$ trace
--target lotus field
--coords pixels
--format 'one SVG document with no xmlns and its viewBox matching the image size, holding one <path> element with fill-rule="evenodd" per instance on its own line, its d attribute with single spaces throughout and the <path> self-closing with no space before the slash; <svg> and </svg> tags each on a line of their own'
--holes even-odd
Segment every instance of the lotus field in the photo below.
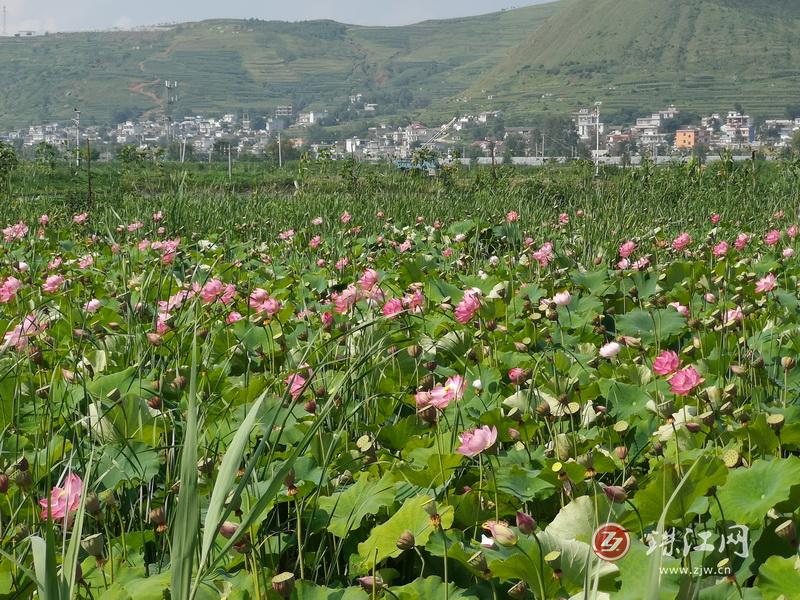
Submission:
<svg viewBox="0 0 800 600">
<path fill-rule="evenodd" d="M 205 225 L 184 223 L 170 202 L 154 196 L 76 211 L 56 202 L 16 202 L 4 208 L 0 275 L 0 596 L 8 598 L 181 599 L 361 599 L 648 598 L 800 598 L 797 522 L 800 506 L 800 326 L 797 195 L 737 198 L 737 190 L 688 191 L 685 205 L 637 182 L 643 198 L 609 199 L 590 185 L 582 197 L 528 206 L 520 193 L 482 205 L 468 189 L 458 205 L 442 191 L 407 205 L 373 191 L 369 204 L 347 195 L 327 203 L 300 191 L 282 224 L 278 204 L 259 214 L 256 202 L 237 207 L 235 199 L 191 205 Z M 271 229 L 243 228 L 244 223 L 271 223 Z"/>
</svg>

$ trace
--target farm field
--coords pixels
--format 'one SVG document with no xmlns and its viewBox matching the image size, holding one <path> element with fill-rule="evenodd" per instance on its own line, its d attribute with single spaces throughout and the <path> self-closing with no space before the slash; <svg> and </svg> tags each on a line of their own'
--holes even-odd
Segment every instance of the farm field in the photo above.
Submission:
<svg viewBox="0 0 800 600">
<path fill-rule="evenodd" d="M 796 598 L 800 587 L 796 524 L 800 507 L 800 324 L 798 317 L 800 162 L 719 163 L 607 171 L 597 180 L 589 163 L 531 169 L 450 169 L 430 179 L 352 163 L 298 163 L 280 171 L 239 164 L 230 181 L 217 165 L 103 165 L 91 179 L 25 162 L 3 183 L 0 224 L 0 598 L 188 599 L 193 598 L 405 599 L 700 598 L 705 600 Z M 607 522 L 620 527 L 594 535 Z"/>
</svg>

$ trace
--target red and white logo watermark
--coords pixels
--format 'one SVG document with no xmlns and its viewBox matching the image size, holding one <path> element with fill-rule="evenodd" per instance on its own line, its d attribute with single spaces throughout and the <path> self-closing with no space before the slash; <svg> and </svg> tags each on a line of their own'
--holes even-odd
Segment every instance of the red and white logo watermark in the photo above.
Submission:
<svg viewBox="0 0 800 600">
<path fill-rule="evenodd" d="M 631 542 L 630 536 L 627 530 L 619 524 L 613 523 L 606 523 L 595 530 L 592 539 L 592 549 L 595 554 L 603 560 L 611 562 L 616 561 L 624 557 L 630 548 Z"/>
</svg>

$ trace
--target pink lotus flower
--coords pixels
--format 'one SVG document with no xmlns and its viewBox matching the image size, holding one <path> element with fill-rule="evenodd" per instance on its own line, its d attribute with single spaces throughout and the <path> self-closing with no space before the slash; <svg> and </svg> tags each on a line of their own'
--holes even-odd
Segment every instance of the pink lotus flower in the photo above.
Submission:
<svg viewBox="0 0 800 600">
<path fill-rule="evenodd" d="M 791 225 L 787 230 L 787 236 L 793 239 L 798 235 L 798 228 L 796 225 Z"/>
<path fill-rule="evenodd" d="M 358 282 L 361 288 L 364 292 L 368 292 L 372 290 L 377 284 L 379 280 L 379 276 L 378 272 L 371 268 L 367 268 L 364 272 Z"/>
<path fill-rule="evenodd" d="M 785 258 L 789 258 L 794 257 L 795 253 L 794 249 L 790 247 L 785 247 L 782 252 L 782 256 Z"/>
<path fill-rule="evenodd" d="M 618 343 L 613 341 L 604 345 L 599 349 L 599 353 L 601 357 L 609 359 L 613 357 L 620 353 L 622 346 Z"/>
<path fill-rule="evenodd" d="M 83 224 L 88 220 L 88 213 L 84 212 L 73 216 L 73 222 L 78 225 Z"/>
<path fill-rule="evenodd" d="M 80 259 L 78 264 L 81 269 L 86 269 L 90 267 L 94 264 L 94 259 L 92 255 L 85 255 Z"/>
<path fill-rule="evenodd" d="M 397 298 L 393 298 L 384 304 L 382 310 L 382 314 L 386 317 L 391 319 L 395 317 L 399 314 L 403 312 L 404 308 L 402 300 Z"/>
<path fill-rule="evenodd" d="M 756 283 L 755 292 L 760 294 L 768 292 L 774 290 L 776 287 L 777 278 L 774 274 L 770 273 Z"/>
<path fill-rule="evenodd" d="M 92 314 L 96 312 L 100 309 L 102 305 L 99 299 L 92 299 L 84 304 L 84 310 L 88 313 Z"/>
<path fill-rule="evenodd" d="M 447 258 L 451 257 L 454 251 L 452 247 L 448 247 L 442 251 L 442 256 L 446 257 Z"/>
<path fill-rule="evenodd" d="M 0 286 L 0 303 L 7 303 L 16 297 L 17 292 L 22 288 L 22 281 L 12 276 L 4 280 Z"/>
<path fill-rule="evenodd" d="M 641 271 L 647 268 L 650 264 L 650 257 L 646 256 L 639 259 L 633 263 L 632 267 L 637 271 Z"/>
<path fill-rule="evenodd" d="M 447 379 L 444 385 L 439 385 L 433 388 L 430 392 L 430 405 L 443 410 L 453 401 L 457 401 L 462 398 L 466 387 L 466 383 L 461 375 L 456 375 Z"/>
<path fill-rule="evenodd" d="M 474 290 L 467 290 L 464 294 L 463 298 L 455 309 L 455 317 L 458 322 L 462 324 L 466 324 L 473 320 L 480 308 L 480 299 L 479 292 Z"/>
<path fill-rule="evenodd" d="M 67 475 L 63 487 L 54 487 L 51 491 L 49 499 L 40 499 L 39 504 L 42 508 L 40 516 L 42 520 L 46 520 L 49 516 L 56 520 L 66 520 L 69 515 L 77 511 L 80 506 L 81 498 L 83 491 L 83 482 L 79 476 L 71 472 Z"/>
<path fill-rule="evenodd" d="M 249 296 L 249 305 L 257 314 L 266 313 L 270 318 L 280 311 L 281 303 L 270 296 L 266 290 L 257 287 Z"/>
<path fill-rule="evenodd" d="M 322 240 L 321 236 L 317 235 L 311 239 L 309 243 L 309 247 L 312 249 L 316 249 L 322 244 Z"/>
<path fill-rule="evenodd" d="M 769 246 L 775 246 L 780 240 L 781 236 L 781 232 L 778 230 L 771 230 L 765 235 L 764 240 L 765 244 Z"/>
<path fill-rule="evenodd" d="M 340 271 L 344 269 L 349 263 L 349 258 L 348 260 L 345 256 L 344 258 L 340 258 L 335 264 L 335 269 Z"/>
<path fill-rule="evenodd" d="M 407 294 L 403 297 L 402 302 L 404 307 L 411 312 L 416 313 L 422 313 L 425 305 L 425 297 L 421 290 L 418 289 L 413 291 L 413 293 Z"/>
<path fill-rule="evenodd" d="M 4 338 L 4 343 L 6 347 L 13 346 L 16 350 L 21 352 L 28 346 L 29 338 L 33 337 L 46 330 L 47 322 L 39 322 L 38 318 L 33 314 L 29 314 L 12 330 L 5 333 Z"/>
<path fill-rule="evenodd" d="M 380 220 L 384 218 L 385 215 L 383 211 L 377 211 L 376 214 L 376 218 Z"/>
<path fill-rule="evenodd" d="M 559 216 L 559 223 L 562 224 L 568 224 L 570 219 L 568 214 L 566 213 L 561 213 Z"/>
<path fill-rule="evenodd" d="M 553 250 L 553 245 L 550 241 L 541 246 L 538 250 L 532 253 L 532 257 L 539 263 L 542 268 L 547 267 L 549 264 L 555 257 Z"/>
<path fill-rule="evenodd" d="M 333 324 L 334 320 L 334 315 L 330 312 L 324 312 L 321 316 L 321 321 L 324 327 L 329 327 Z"/>
<path fill-rule="evenodd" d="M 201 299 L 203 303 L 210 304 L 218 301 L 226 305 L 232 302 L 236 293 L 236 287 L 232 284 L 225 284 L 218 279 L 214 278 L 206 282 L 199 293 Z"/>
<path fill-rule="evenodd" d="M 671 391 L 677 395 L 684 396 L 688 395 L 698 386 L 704 382 L 704 380 L 692 365 L 675 373 L 669 380 L 670 387 Z"/>
<path fill-rule="evenodd" d="M 7 243 L 24 238 L 30 229 L 21 220 L 19 223 L 7 227 L 2 230 L 4 237 L 4 241 Z"/>
<path fill-rule="evenodd" d="M 285 382 L 288 387 L 289 392 L 295 402 L 302 394 L 306 385 L 307 381 L 301 374 L 292 374 L 287 377 Z"/>
<path fill-rule="evenodd" d="M 569 291 L 561 291 L 563 292 L 556 293 L 553 297 L 553 302 L 558 306 L 566 306 L 570 304 L 572 300 L 572 297 Z"/>
<path fill-rule="evenodd" d="M 227 315 L 226 320 L 227 325 L 231 325 L 239 321 L 243 318 L 241 314 L 239 312 L 233 311 Z"/>
<path fill-rule="evenodd" d="M 684 232 L 674 239 L 672 243 L 672 247 L 679 252 L 689 246 L 692 242 L 692 238 L 689 234 Z"/>
<path fill-rule="evenodd" d="M 290 229 L 279 233 L 279 239 L 283 241 L 290 241 L 294 238 L 295 234 L 295 230 L 294 229 Z"/>
<path fill-rule="evenodd" d="M 689 307 L 678 302 L 670 302 L 669 306 L 673 307 L 677 312 L 683 316 L 688 318 L 690 316 L 690 312 Z"/>
<path fill-rule="evenodd" d="M 715 245 L 712 250 L 712 253 L 715 257 L 720 258 L 726 255 L 729 250 L 729 245 L 726 241 L 722 241 Z"/>
<path fill-rule="evenodd" d="M 160 211 L 158 211 L 152 214 L 152 220 L 155 222 L 159 222 L 163 220 L 163 213 Z"/>
<path fill-rule="evenodd" d="M 616 264 L 617 268 L 621 270 L 625 270 L 630 268 L 631 264 L 630 260 L 627 258 L 623 258 Z"/>
<path fill-rule="evenodd" d="M 515 211 L 509 211 L 506 215 L 506 221 L 509 223 L 515 222 L 518 220 L 519 216 L 517 212 Z"/>
<path fill-rule="evenodd" d="M 522 368 L 516 367 L 510 369 L 508 373 L 508 377 L 511 383 L 515 385 L 520 385 L 524 384 L 527 379 L 529 375 L 528 371 Z"/>
<path fill-rule="evenodd" d="M 39 218 L 38 220 L 39 224 L 43 227 L 47 226 L 49 224 L 50 220 L 49 216 L 46 214 L 42 214 Z"/>
<path fill-rule="evenodd" d="M 345 224 L 349 223 L 352 219 L 352 217 L 349 212 L 345 211 L 340 217 L 340 221 L 344 224 Z"/>
<path fill-rule="evenodd" d="M 680 365 L 680 360 L 678 354 L 673 351 L 665 350 L 653 361 L 653 370 L 656 374 L 664 376 L 665 375 L 669 375 L 677 371 Z"/>
<path fill-rule="evenodd" d="M 455 451 L 467 457 L 473 457 L 477 455 L 491 447 L 495 444 L 497 436 L 497 430 L 495 426 L 490 427 L 485 425 L 484 426 L 463 432 L 459 437 L 460 445 Z"/>
<path fill-rule="evenodd" d="M 711 215 L 710 220 L 712 224 L 717 224 L 721 221 L 721 217 L 720 215 L 715 213 Z"/>
<path fill-rule="evenodd" d="M 628 240 L 622 244 L 619 248 L 619 254 L 621 258 L 627 258 L 631 256 L 635 252 L 637 245 L 632 241 Z"/>
<path fill-rule="evenodd" d="M 704 300 L 708 303 L 713 305 L 716 301 L 716 297 L 713 293 L 709 292 L 704 295 Z"/>
<path fill-rule="evenodd" d="M 742 251 L 746 247 L 750 240 L 750 236 L 744 233 L 740 233 L 737 237 L 734 243 L 735 250 Z"/>
<path fill-rule="evenodd" d="M 742 321 L 744 317 L 741 307 L 738 306 L 733 309 L 727 310 L 725 314 L 724 324 L 729 325 Z"/>
<path fill-rule="evenodd" d="M 351 284 L 340 293 L 334 293 L 330 296 L 334 302 L 334 311 L 339 314 L 346 314 L 355 304 L 359 298 L 359 293 L 357 288 Z"/>
<path fill-rule="evenodd" d="M 47 278 L 42 286 L 42 290 L 47 293 L 54 293 L 58 291 L 63 285 L 65 280 L 63 276 L 59 275 L 52 275 Z"/>
</svg>

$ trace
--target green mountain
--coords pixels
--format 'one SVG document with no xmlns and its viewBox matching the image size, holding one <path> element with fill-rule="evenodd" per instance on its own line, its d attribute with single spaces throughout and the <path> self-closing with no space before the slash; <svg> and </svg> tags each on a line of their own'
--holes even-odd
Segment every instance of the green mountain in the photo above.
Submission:
<svg viewBox="0 0 800 600">
<path fill-rule="evenodd" d="M 496 67 L 470 86 L 469 95 L 477 99 L 493 94 L 493 101 L 480 100 L 479 105 L 506 106 L 511 112 L 557 110 L 599 100 L 612 111 L 628 108 L 654 109 L 668 103 L 699 112 L 726 110 L 739 103 L 752 114 L 783 114 L 786 107 L 800 103 L 800 2 L 795 0 L 563 0 L 558 11 Z"/>
<path fill-rule="evenodd" d="M 248 111 L 254 115 L 271 113 L 277 105 L 292 104 L 297 108 L 344 108 L 352 94 L 363 93 L 365 102 L 379 103 L 379 115 L 411 115 L 461 92 L 526 39 L 557 8 L 552 3 L 468 18 L 426 22 L 404 27 L 359 27 L 324 21 L 294 23 L 251 20 L 219 20 L 185 24 L 158 30 L 52 34 L 40 37 L 0 38 L 0 63 L 2 70 L 0 89 L 0 126 L 19 126 L 51 120 L 71 118 L 74 106 L 80 107 L 84 118 L 104 123 L 129 115 L 170 113 L 175 115 Z M 166 104 L 165 80 L 179 81 L 177 103 Z"/>
<path fill-rule="evenodd" d="M 416 118 L 435 122 L 469 110 L 503 108 L 513 121 L 538 113 L 563 113 L 595 100 L 602 100 L 605 111 L 651 110 L 672 102 L 689 111 L 726 110 L 738 103 L 755 115 L 783 115 L 787 106 L 800 104 L 800 2 L 796 0 L 564 0 L 475 17 L 426 22 L 405 27 L 360 27 L 325 21 L 294 23 L 247 20 L 215 20 L 144 31 L 65 33 L 38 37 L 0 38 L 0 129 L 69 118 L 77 105 L 87 123 L 109 123 L 133 116 L 198 114 L 248 111 L 252 116 L 269 115 L 277 105 L 292 104 L 297 109 L 328 109 L 334 117 L 352 118 L 358 114 L 347 111 L 349 95 L 362 92 L 365 102 L 378 103 L 378 112 L 368 116 L 400 120 Z M 167 104 L 164 80 L 179 81 L 176 103 Z"/>
</svg>

